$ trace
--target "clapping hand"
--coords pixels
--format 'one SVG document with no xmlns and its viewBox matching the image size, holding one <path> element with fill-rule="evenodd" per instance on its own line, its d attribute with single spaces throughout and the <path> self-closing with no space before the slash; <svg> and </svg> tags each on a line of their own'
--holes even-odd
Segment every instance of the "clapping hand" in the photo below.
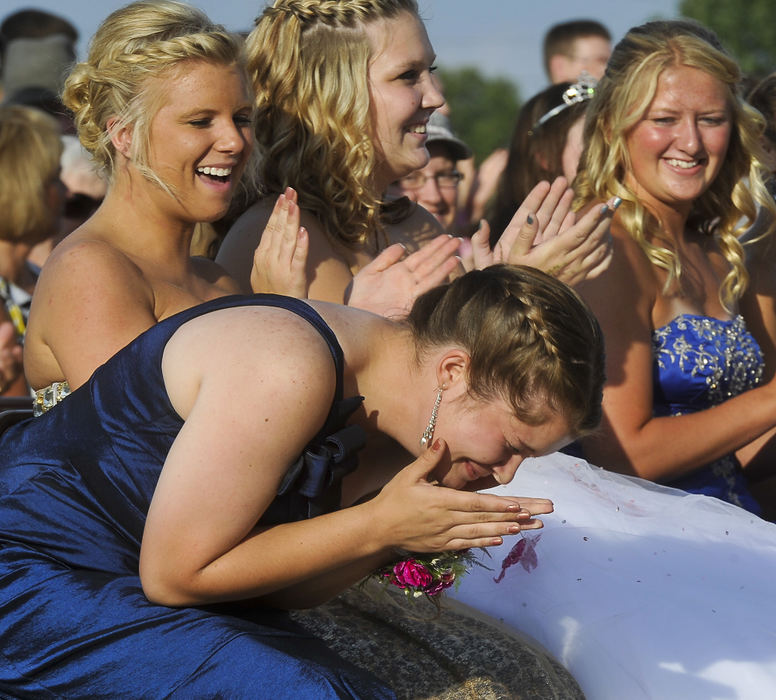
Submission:
<svg viewBox="0 0 776 700">
<path fill-rule="evenodd" d="M 305 269 L 309 246 L 309 237 L 306 229 L 300 226 L 300 215 L 296 191 L 289 187 L 277 200 L 254 255 L 254 260 L 251 272 L 251 287 L 254 293 L 272 293 L 301 298 L 307 298 L 307 278 Z"/>
<path fill-rule="evenodd" d="M 604 205 L 592 208 L 578 220 L 571 208 L 574 194 L 563 177 L 559 177 L 552 184 L 541 182 L 535 186 L 520 206 L 493 249 L 489 245 L 490 229 L 485 221 L 472 238 L 472 266 L 481 269 L 491 264 L 504 263 L 528 265 L 544 271 L 571 285 L 596 276 L 607 268 L 611 260 L 612 248 L 609 228 L 611 216 L 619 204 L 619 199 L 614 199 Z"/>
<path fill-rule="evenodd" d="M 402 244 L 395 244 L 387 248 L 356 274 L 351 285 L 347 304 L 389 317 L 405 317 L 416 298 L 430 289 L 446 281 L 460 266 L 460 260 L 456 255 L 460 239 L 441 234 L 409 256 Z"/>
</svg>

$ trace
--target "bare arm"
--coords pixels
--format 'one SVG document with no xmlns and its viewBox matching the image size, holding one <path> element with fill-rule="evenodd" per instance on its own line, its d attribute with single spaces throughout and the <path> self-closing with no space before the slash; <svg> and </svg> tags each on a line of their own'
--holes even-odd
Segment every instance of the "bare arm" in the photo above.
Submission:
<svg viewBox="0 0 776 700">
<path fill-rule="evenodd" d="M 776 425 L 776 387 L 770 383 L 730 399 L 718 406 L 690 414 L 667 417 L 653 417 L 651 312 L 658 289 L 651 271 L 651 265 L 635 243 L 615 236 L 614 260 L 608 270 L 599 277 L 580 285 L 579 290 L 591 306 L 601 324 L 605 336 L 607 381 L 604 391 L 604 420 L 599 432 L 583 441 L 586 454 L 592 462 L 604 467 L 656 481 L 667 481 L 688 473 L 747 444 Z"/>
<path fill-rule="evenodd" d="M 269 601 L 291 607 L 312 605 L 353 583 L 389 557 L 394 547 L 427 550 L 496 544 L 505 535 L 519 531 L 518 521 L 530 519 L 518 500 L 433 487 L 423 479 L 439 458 L 437 452 L 422 455 L 387 491 L 371 501 L 314 519 L 268 527 L 256 527 L 256 523 L 273 498 L 283 474 L 326 417 L 333 392 L 334 374 L 330 353 L 317 334 L 286 314 L 213 315 L 178 332 L 166 349 L 163 370 L 172 402 L 186 419 L 164 465 L 148 514 L 140 555 L 140 577 L 149 599 L 165 604 L 184 605 L 270 596 Z M 534 506 L 539 513 L 551 507 L 545 502 Z M 235 403 L 235 390 L 245 399 Z"/>
</svg>

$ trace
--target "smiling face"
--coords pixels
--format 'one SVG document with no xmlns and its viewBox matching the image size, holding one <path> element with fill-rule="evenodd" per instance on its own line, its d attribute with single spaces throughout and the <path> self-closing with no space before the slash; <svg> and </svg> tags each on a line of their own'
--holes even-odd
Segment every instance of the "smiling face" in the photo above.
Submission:
<svg viewBox="0 0 776 700">
<path fill-rule="evenodd" d="M 726 85 L 702 70 L 685 66 L 676 66 L 665 69 L 659 77 L 655 96 L 643 116 L 626 136 L 626 144 L 631 160 L 631 170 L 627 176 L 628 183 L 647 206 L 656 213 L 666 206 L 685 214 L 689 213 L 692 203 L 706 191 L 719 172 L 727 152 L 732 126 L 728 90 Z"/>
<path fill-rule="evenodd" d="M 392 182 L 426 165 L 430 157 L 426 148 L 426 125 L 432 112 L 445 103 L 432 72 L 435 56 L 422 21 L 411 13 L 403 12 L 394 18 L 380 20 L 367 24 L 365 29 L 372 51 L 368 72 L 371 110 L 379 162 L 374 181 L 381 192 Z"/>
<path fill-rule="evenodd" d="M 160 190 L 155 198 L 185 220 L 193 222 L 204 222 L 216 220 L 225 214 L 250 155 L 252 144 L 252 107 L 244 77 L 239 67 L 195 61 L 185 63 L 158 79 L 153 89 L 160 91 L 162 102 L 150 125 L 148 165 L 176 196 L 174 200 Z"/>
<path fill-rule="evenodd" d="M 516 418 L 512 407 L 504 400 L 494 399 L 487 402 L 475 399 L 451 389 L 445 391 L 439 408 L 434 437 L 444 439 L 448 447 L 449 455 L 432 476 L 445 486 L 458 489 L 478 489 L 492 485 L 491 478 L 502 484 L 510 483 L 524 458 L 544 455 L 558 450 L 572 440 L 572 432 L 567 420 L 557 413 L 548 412 L 547 419 L 539 425 L 530 425 Z"/>
</svg>

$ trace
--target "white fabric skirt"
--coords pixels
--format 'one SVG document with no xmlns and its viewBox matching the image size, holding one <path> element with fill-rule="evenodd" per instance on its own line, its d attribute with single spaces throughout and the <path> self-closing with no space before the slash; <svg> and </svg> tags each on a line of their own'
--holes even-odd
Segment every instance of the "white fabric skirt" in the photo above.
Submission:
<svg viewBox="0 0 776 700">
<path fill-rule="evenodd" d="M 608 472 L 561 453 L 524 461 L 511 484 L 491 489 L 489 493 L 551 498 L 556 512 L 543 518 L 546 527 L 511 538 L 480 559 L 492 570 L 475 567 L 450 595 L 535 638 L 575 676 L 589 700 L 621 700 L 677 698 L 688 700 L 776 698 L 776 526 L 742 509 L 713 498 L 691 494 Z"/>
</svg>

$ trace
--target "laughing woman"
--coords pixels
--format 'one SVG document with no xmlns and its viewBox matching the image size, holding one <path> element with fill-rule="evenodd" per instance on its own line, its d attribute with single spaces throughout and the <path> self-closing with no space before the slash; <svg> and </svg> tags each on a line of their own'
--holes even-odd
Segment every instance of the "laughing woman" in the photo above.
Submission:
<svg viewBox="0 0 776 700">
<path fill-rule="evenodd" d="M 739 70 L 712 32 L 692 22 L 653 22 L 632 30 L 617 47 L 589 108 L 585 130 L 586 150 L 577 183 L 581 203 L 616 194 L 624 200 L 612 224 L 615 250 L 612 266 L 600 277 L 579 287 L 601 321 L 607 343 L 607 377 L 604 430 L 584 443 L 585 454 L 597 465 L 724 500 L 758 512 L 744 476 L 751 460 L 764 448 L 776 425 L 776 381 L 772 379 L 773 367 L 763 367 L 763 350 L 772 358 L 775 337 L 755 330 L 765 326 L 748 285 L 749 278 L 740 236 L 754 222 L 757 204 L 773 212 L 773 201 L 764 187 L 760 138 L 762 119 L 738 95 Z"/>
<path fill-rule="evenodd" d="M 397 323 L 356 309 L 271 295 L 215 299 L 159 322 L 96 370 L 87 383 L 47 414 L 12 428 L 0 439 L 0 694 L 5 697 L 244 698 L 392 697 L 372 675 L 352 667 L 290 622 L 282 609 L 305 608 L 324 602 L 377 568 L 397 560 L 396 549 L 431 552 L 494 546 L 542 523 L 533 516 L 549 513 L 552 504 L 540 498 L 502 498 L 469 492 L 476 488 L 510 481 L 525 456 L 545 454 L 595 427 L 600 417 L 603 356 L 599 325 L 573 291 L 538 271 L 507 266 L 472 272 L 419 298 L 406 322 Z M 380 435 L 393 439 L 393 448 L 376 455 L 356 450 Z M 425 679 L 384 677 L 383 681 L 417 689 Z"/>
<path fill-rule="evenodd" d="M 92 42 L 88 59 L 74 68 L 65 85 L 64 102 L 74 112 L 80 140 L 110 179 L 109 190 L 97 212 L 55 249 L 40 276 L 30 316 L 24 362 L 28 381 L 35 390 L 54 385 L 54 395 L 66 393 L 65 379 L 74 390 L 107 358 L 158 321 L 195 304 L 241 290 L 215 263 L 188 255 L 195 223 L 216 220 L 226 212 L 251 153 L 253 109 L 240 59 L 240 41 L 190 6 L 171 2 L 137 2 L 115 12 L 103 22 Z"/>
<path fill-rule="evenodd" d="M 303 226 L 309 231 L 308 288 L 309 298 L 357 305 L 383 312 L 392 310 L 375 305 L 375 294 L 357 299 L 350 289 L 353 277 L 390 244 L 401 244 L 411 251 L 430 248 L 429 259 L 410 272 L 431 270 L 439 282 L 455 269 L 457 241 L 444 235 L 434 216 L 405 199 L 386 205 L 383 196 L 391 183 L 427 165 L 426 128 L 430 115 L 445 102 L 433 73 L 435 56 L 415 0 L 277 0 L 264 10 L 246 43 L 248 69 L 256 99 L 256 129 L 263 196 L 231 227 L 216 258 L 239 282 L 247 285 L 255 248 L 278 195 L 290 186 L 298 192 Z M 509 234 L 500 240 L 495 260 L 551 269 L 565 282 L 599 270 L 608 258 L 608 216 L 598 217 L 593 212 L 577 224 L 561 215 L 569 210 L 572 194 L 562 179 L 551 188 L 545 181 L 518 212 Z M 471 266 L 482 267 L 493 261 L 485 231 L 481 232 Z M 405 312 L 424 287 L 411 281 L 399 311 Z M 532 211 L 542 231 L 542 245 L 532 246 L 537 229 L 522 226 Z M 512 241 L 520 234 L 520 242 L 513 248 Z"/>
</svg>

